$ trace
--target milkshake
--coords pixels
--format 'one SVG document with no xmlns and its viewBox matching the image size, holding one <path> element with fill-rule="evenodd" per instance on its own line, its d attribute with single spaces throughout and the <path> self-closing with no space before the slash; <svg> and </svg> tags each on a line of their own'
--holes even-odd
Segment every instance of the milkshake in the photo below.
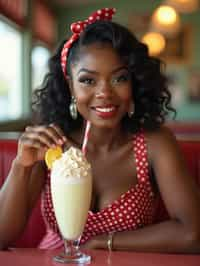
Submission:
<svg viewBox="0 0 200 266">
<path fill-rule="evenodd" d="M 55 214 L 60 231 L 64 239 L 71 240 L 75 240 L 79 239 L 84 229 L 85 224 L 87 219 L 88 211 L 90 206 L 92 190 L 92 180 L 91 167 L 82 152 L 78 148 L 71 147 L 70 149 L 63 153 L 61 157 L 53 162 L 52 166 L 51 175 L 51 190 L 53 203 Z"/>
</svg>

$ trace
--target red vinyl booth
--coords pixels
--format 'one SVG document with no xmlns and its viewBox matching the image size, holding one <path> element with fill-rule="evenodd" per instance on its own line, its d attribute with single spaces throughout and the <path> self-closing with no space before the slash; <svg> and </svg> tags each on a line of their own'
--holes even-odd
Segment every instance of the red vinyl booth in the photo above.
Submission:
<svg viewBox="0 0 200 266">
<path fill-rule="evenodd" d="M 20 247 L 36 247 L 45 233 L 45 226 L 42 217 L 40 209 L 40 198 L 33 211 L 23 235 L 15 244 L 15 246 Z M 200 185 L 200 141 L 183 140 L 179 140 L 180 147 L 186 160 L 189 169 L 192 175 L 195 179 L 198 185 Z M 0 139 L 0 188 L 8 174 L 10 167 L 12 161 L 16 154 L 17 148 L 17 140 L 9 139 Z M 166 217 L 167 215 L 162 203 L 160 200 L 156 213 L 155 218 L 155 223 L 167 218 Z"/>
<path fill-rule="evenodd" d="M 172 122 L 173 121 L 166 123 L 166 126 L 170 128 L 175 135 L 181 137 L 187 137 L 200 139 L 200 123 L 198 122 L 190 121 L 192 122 L 186 122 L 176 121 Z"/>
<path fill-rule="evenodd" d="M 44 235 L 45 233 L 45 224 L 44 224 L 40 209 L 40 199 L 38 199 L 38 201 L 32 213 L 27 226 L 22 236 L 14 245 L 14 246 L 21 247 L 36 247 Z M 8 175 L 9 171 L 12 161 L 16 155 L 17 149 L 17 140 L 11 139 L 0 139 L 0 188 L 3 183 Z"/>
</svg>

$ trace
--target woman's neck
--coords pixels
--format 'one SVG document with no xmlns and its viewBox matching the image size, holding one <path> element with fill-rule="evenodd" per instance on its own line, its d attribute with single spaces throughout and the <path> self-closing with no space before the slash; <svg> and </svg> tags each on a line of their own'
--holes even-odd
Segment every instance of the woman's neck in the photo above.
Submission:
<svg viewBox="0 0 200 266">
<path fill-rule="evenodd" d="M 88 147 L 89 148 L 93 151 L 103 152 L 107 152 L 119 147 L 119 145 L 121 145 L 123 143 L 127 136 L 127 133 L 124 133 L 124 132 L 120 126 L 112 129 L 108 128 L 96 128 L 92 124 L 89 132 Z"/>
</svg>

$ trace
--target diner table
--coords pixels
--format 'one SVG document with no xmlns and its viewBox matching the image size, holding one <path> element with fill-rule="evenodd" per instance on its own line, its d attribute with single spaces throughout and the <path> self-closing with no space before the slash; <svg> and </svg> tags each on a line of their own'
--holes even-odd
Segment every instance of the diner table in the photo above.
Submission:
<svg viewBox="0 0 200 266">
<path fill-rule="evenodd" d="M 144 266 L 200 266 L 200 255 L 172 254 L 145 253 L 126 252 L 124 251 L 113 251 L 111 252 L 103 250 L 88 250 L 87 253 L 92 255 L 92 259 L 89 265 L 94 266 Z M 64 265 L 53 261 L 53 256 L 58 254 L 61 250 L 47 250 L 31 249 L 25 248 L 23 249 L 14 249 L 7 251 L 0 251 L 0 266 L 55 266 Z M 69 265 L 75 265 L 73 264 L 66 264 Z"/>
</svg>

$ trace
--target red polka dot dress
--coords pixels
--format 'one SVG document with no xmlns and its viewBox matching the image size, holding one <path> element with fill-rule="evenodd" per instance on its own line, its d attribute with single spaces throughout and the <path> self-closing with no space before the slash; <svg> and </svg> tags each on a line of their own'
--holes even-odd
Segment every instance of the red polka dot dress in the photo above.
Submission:
<svg viewBox="0 0 200 266">
<path fill-rule="evenodd" d="M 154 206 L 155 199 L 149 177 L 147 154 L 147 149 L 143 133 L 141 132 L 134 136 L 133 141 L 133 147 L 135 156 L 137 176 L 138 181 L 136 185 L 120 196 L 120 198 L 100 211 L 96 212 L 89 211 L 87 220 L 83 234 L 81 238 L 81 242 L 82 244 L 89 240 L 96 235 L 112 232 L 116 232 L 128 230 L 135 230 L 149 224 L 152 224 L 155 205 Z M 45 189 L 42 196 L 42 214 L 48 231 L 38 247 L 44 249 L 51 249 L 60 248 L 63 244 L 58 228 L 53 208 L 50 190 L 50 175 L 49 173 L 46 182 Z"/>
</svg>

